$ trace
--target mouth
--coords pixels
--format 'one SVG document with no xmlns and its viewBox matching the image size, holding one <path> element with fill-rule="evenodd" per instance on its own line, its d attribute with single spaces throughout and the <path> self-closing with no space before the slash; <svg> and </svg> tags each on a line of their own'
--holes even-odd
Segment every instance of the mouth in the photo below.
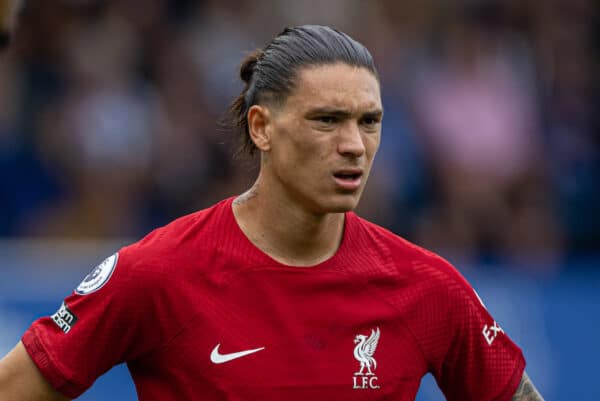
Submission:
<svg viewBox="0 0 600 401">
<path fill-rule="evenodd" d="M 362 169 L 342 169 L 334 172 L 333 177 L 338 187 L 345 190 L 350 190 L 352 191 L 358 189 L 361 185 L 363 173 Z"/>
</svg>

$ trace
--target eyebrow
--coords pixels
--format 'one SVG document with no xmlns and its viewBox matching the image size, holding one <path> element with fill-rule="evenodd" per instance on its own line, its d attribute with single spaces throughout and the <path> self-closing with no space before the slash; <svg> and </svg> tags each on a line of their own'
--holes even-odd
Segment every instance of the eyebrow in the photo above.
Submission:
<svg viewBox="0 0 600 401">
<path fill-rule="evenodd" d="M 305 116 L 310 117 L 322 115 L 334 116 L 340 118 L 349 118 L 352 114 L 351 110 L 326 107 L 320 107 L 308 110 L 305 114 Z M 361 114 L 361 117 L 378 118 L 383 116 L 383 109 L 374 109 Z"/>
</svg>

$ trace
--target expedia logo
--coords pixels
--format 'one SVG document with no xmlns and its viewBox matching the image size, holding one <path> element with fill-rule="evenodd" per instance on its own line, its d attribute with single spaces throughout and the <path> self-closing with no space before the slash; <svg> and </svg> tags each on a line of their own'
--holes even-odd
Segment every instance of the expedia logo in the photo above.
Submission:
<svg viewBox="0 0 600 401">
<path fill-rule="evenodd" d="M 76 323 L 78 319 L 74 313 L 70 311 L 64 302 L 63 302 L 59 310 L 55 314 L 50 317 L 64 333 L 68 333 Z"/>
</svg>

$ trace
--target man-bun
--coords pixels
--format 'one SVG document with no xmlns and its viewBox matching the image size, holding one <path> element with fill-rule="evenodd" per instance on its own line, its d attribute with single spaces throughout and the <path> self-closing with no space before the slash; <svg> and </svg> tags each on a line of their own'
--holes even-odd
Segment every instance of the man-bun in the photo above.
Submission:
<svg viewBox="0 0 600 401">
<path fill-rule="evenodd" d="M 255 149 L 254 145 L 249 135 L 247 117 L 248 109 L 251 107 L 252 99 L 248 99 L 253 91 L 251 89 L 252 81 L 259 58 L 263 55 L 263 49 L 257 49 L 246 56 L 242 62 L 239 69 L 239 76 L 245 85 L 240 95 L 237 96 L 230 105 L 224 122 L 226 127 L 238 131 L 242 133 L 242 142 L 235 154 L 235 157 L 247 152 L 251 155 L 254 153 Z"/>
<path fill-rule="evenodd" d="M 245 57 L 240 66 L 240 77 L 243 82 L 248 86 L 251 82 L 255 67 L 259 59 L 263 53 L 263 49 L 257 49 Z"/>
</svg>

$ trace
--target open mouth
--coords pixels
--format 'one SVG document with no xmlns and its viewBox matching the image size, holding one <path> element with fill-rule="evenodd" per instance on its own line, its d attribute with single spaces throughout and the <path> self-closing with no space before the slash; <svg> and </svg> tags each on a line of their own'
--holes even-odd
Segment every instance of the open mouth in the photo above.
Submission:
<svg viewBox="0 0 600 401">
<path fill-rule="evenodd" d="M 337 187 L 345 191 L 354 191 L 360 188 L 361 184 L 361 179 L 363 174 L 362 170 L 358 169 L 349 169 L 347 170 L 342 170 L 334 173 L 333 176 Z"/>
<path fill-rule="evenodd" d="M 362 175 L 362 173 L 335 173 L 334 176 L 335 177 L 338 179 L 352 181 L 359 179 Z"/>
</svg>

